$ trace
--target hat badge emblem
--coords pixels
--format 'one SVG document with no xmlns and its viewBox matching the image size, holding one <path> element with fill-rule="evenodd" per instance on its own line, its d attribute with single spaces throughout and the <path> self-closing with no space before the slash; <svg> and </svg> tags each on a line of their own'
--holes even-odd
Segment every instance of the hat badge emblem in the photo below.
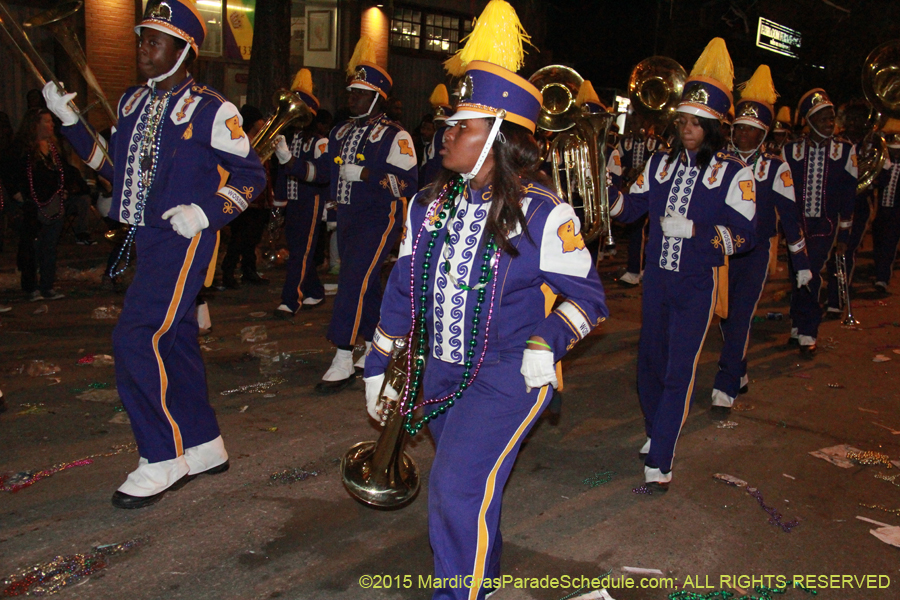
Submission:
<svg viewBox="0 0 900 600">
<path fill-rule="evenodd" d="M 826 97 L 822 93 L 817 92 L 812 95 L 810 102 L 811 102 L 811 106 L 815 106 L 823 102 L 827 101 Z"/>
<path fill-rule="evenodd" d="M 148 12 L 148 18 L 154 18 L 166 21 L 171 21 L 172 11 L 168 3 L 164 2 L 160 2 Z"/>
<path fill-rule="evenodd" d="M 686 95 L 685 100 L 702 104 L 708 104 L 709 100 L 709 93 L 699 84 L 691 88 Z"/>
<path fill-rule="evenodd" d="M 354 81 L 360 81 L 364 82 L 367 81 L 367 76 L 365 68 L 361 66 L 359 66 L 356 71 L 354 75 Z"/>
<path fill-rule="evenodd" d="M 750 104 L 745 104 L 741 109 L 739 116 L 742 117 L 748 117 L 759 118 L 759 113 L 756 107 Z"/>
<path fill-rule="evenodd" d="M 473 81 L 470 75 L 467 74 L 460 82 L 457 89 L 457 93 L 461 102 L 470 100 L 473 95 Z"/>
</svg>

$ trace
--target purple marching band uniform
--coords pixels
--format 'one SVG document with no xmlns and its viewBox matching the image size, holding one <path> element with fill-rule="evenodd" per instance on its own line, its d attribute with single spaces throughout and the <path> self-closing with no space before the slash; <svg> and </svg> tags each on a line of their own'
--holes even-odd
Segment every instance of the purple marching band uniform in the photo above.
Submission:
<svg viewBox="0 0 900 600">
<path fill-rule="evenodd" d="M 132 496 L 148 496 L 168 487 L 186 475 L 207 471 L 226 463 L 227 457 L 214 412 L 209 403 L 204 366 L 198 340 L 195 301 L 204 282 L 217 242 L 217 232 L 244 209 L 266 182 L 264 170 L 244 133 L 238 109 L 217 92 L 188 78 L 166 92 L 144 84 L 127 90 L 118 104 L 118 125 L 112 131 L 108 151 L 116 167 L 111 166 L 81 123 L 63 128 L 65 134 L 89 165 L 114 184 L 110 217 L 133 226 L 139 262 L 113 336 L 118 392 L 130 418 L 144 472 L 158 478 L 155 490 L 133 473 L 119 491 Z M 210 224 L 191 239 L 180 236 L 162 216 L 168 209 L 187 204 L 201 207 Z M 172 22 L 180 19 L 200 30 L 201 23 L 181 14 L 188 6 L 172 2 Z M 135 28 L 158 25 L 171 34 L 171 23 L 150 17 Z M 141 150 L 151 148 L 152 161 L 142 160 Z M 202 30 L 192 36 L 202 42 Z M 155 473 L 152 463 L 161 463 Z"/>
<path fill-rule="evenodd" d="M 670 163 L 668 154 L 660 151 L 652 157 L 627 195 L 613 188 L 609 197 L 616 198 L 610 212 L 618 221 L 631 222 L 649 213 L 650 223 L 644 281 L 638 363 L 638 392 L 644 416 L 647 436 L 652 441 L 645 465 L 667 475 L 672 469 L 675 445 L 692 403 L 698 359 L 715 309 L 719 280 L 718 268 L 724 264 L 725 257 L 751 249 L 756 241 L 753 174 L 740 159 L 721 152 L 715 155 L 702 173 L 696 168 L 696 154 L 685 151 Z M 668 211 L 695 221 L 695 236 L 686 239 L 664 237 L 659 221 Z"/>
<path fill-rule="evenodd" d="M 856 149 L 854 144 L 831 136 L 816 145 L 807 135 L 800 139 L 785 145 L 782 154 L 792 171 L 802 228 L 806 243 L 812 279 L 808 286 L 793 289 L 791 302 L 792 338 L 799 338 L 800 347 L 814 348 L 822 316 L 819 297 L 822 282 L 820 274 L 831 254 L 835 241 L 847 243 L 852 224 L 858 175 Z M 832 104 L 823 90 L 815 88 L 802 97 L 798 106 L 797 117 L 798 121 Z"/>
<path fill-rule="evenodd" d="M 876 215 L 873 221 L 873 237 L 876 289 L 882 292 L 886 292 L 892 275 L 892 270 L 900 240 L 900 198 L 897 193 L 900 188 L 900 166 L 895 162 L 891 161 L 885 167 L 879 178 L 877 184 L 879 195 Z M 891 149 L 900 148 L 900 136 L 894 134 L 888 137 L 888 144 Z"/>
<path fill-rule="evenodd" d="M 427 423 L 437 446 L 429 481 L 429 533 L 434 554 L 435 578 L 472 577 L 472 587 L 445 587 L 435 591 L 433 599 L 483 599 L 492 586 L 482 580 L 499 577 L 502 540 L 499 529 L 502 493 L 522 442 L 552 396 L 550 384 L 528 390 L 522 372 L 524 343 L 531 336 L 541 336 L 552 351 L 552 360 L 558 360 L 608 315 L 602 287 L 580 233 L 580 223 L 572 208 L 540 184 L 523 180 L 521 207 L 527 226 L 508 233 L 509 242 L 520 252 L 516 258 L 499 251 L 486 256 L 488 239 L 485 228 L 492 201 L 491 185 L 473 191 L 467 182 L 454 215 L 443 195 L 429 205 L 411 202 L 398 262 L 391 273 L 381 310 L 381 317 L 365 367 L 366 379 L 384 373 L 395 340 L 410 333 L 424 297 L 427 358 L 422 383 L 423 399 L 442 401 L 426 405 L 426 412 L 441 406 L 447 411 Z M 503 68 L 480 60 L 468 63 L 465 80 L 469 89 L 451 120 L 491 117 L 502 113 L 504 119 L 534 130 L 540 106 L 540 93 L 528 82 Z M 546 303 L 557 294 L 566 299 L 551 312 Z M 496 124 L 486 144 L 491 144 L 498 130 Z M 453 215 L 442 222 L 441 211 Z M 469 371 L 468 385 L 460 386 Z"/>
<path fill-rule="evenodd" d="M 751 156 L 750 166 L 756 181 L 756 244 L 751 250 L 730 256 L 728 270 L 728 316 L 720 321 L 723 344 L 712 396 L 714 406 L 731 407 L 740 390 L 747 384 L 747 365 L 746 356 L 753 316 L 764 289 L 769 261 L 770 238 L 777 235 L 777 225 L 779 218 L 784 231 L 794 271 L 806 270 L 810 266 L 805 249 L 806 244 L 799 223 L 799 212 L 795 201 L 792 174 L 787 164 L 778 156 L 759 150 Z M 738 102 L 735 125 L 753 123 L 760 129 L 767 130 L 772 119 L 772 109 L 760 102 L 746 100 Z"/>
<path fill-rule="evenodd" d="M 486 298 L 494 298 L 491 307 L 485 307 L 480 321 L 491 320 L 486 354 L 477 377 L 451 409 L 428 425 L 438 447 L 429 480 L 429 527 L 435 558 L 435 578 L 472 575 L 476 578 L 498 578 L 501 541 L 499 527 L 501 494 L 522 441 L 553 395 L 550 385 L 527 393 L 520 370 L 523 342 L 533 335 L 544 337 L 558 360 L 608 315 L 601 284 L 580 235 L 580 225 L 573 209 L 541 185 L 525 181 L 522 210 L 528 223 L 527 232 L 514 232 L 509 239 L 521 254 L 515 258 L 502 254 L 493 279 L 486 289 Z M 477 284 L 484 242 L 484 221 L 490 206 L 490 190 L 467 190 L 450 228 L 448 241 L 439 234 L 429 274 L 427 326 L 433 348 L 425 367 L 423 390 L 425 399 L 438 398 L 454 392 L 462 378 L 476 302 L 476 293 L 458 288 L 453 281 L 470 286 Z M 423 280 L 421 268 L 436 208 L 413 202 L 411 206 L 399 259 L 388 282 L 379 324 L 366 365 L 366 378 L 384 372 L 394 339 L 405 336 L 411 329 L 410 297 L 419 291 L 410 286 Z M 567 298 L 548 316 L 545 310 L 545 290 Z M 467 598 L 468 590 L 447 589 L 439 590 L 433 598 Z M 473 356 L 481 356 L 485 342 L 482 325 Z M 419 238 L 415 258 L 416 271 L 410 274 L 413 245 Z M 448 260 L 450 273 L 437 268 Z"/>
<path fill-rule="evenodd" d="M 334 128 L 330 134 L 327 159 L 330 166 L 331 197 L 337 202 L 337 232 L 341 267 L 333 314 L 327 335 L 328 339 L 337 346 L 354 345 L 358 336 L 370 343 L 375 330 L 382 297 L 380 269 L 400 234 L 407 198 L 417 191 L 417 161 L 411 136 L 397 123 L 380 113 L 355 119 Z M 367 63 L 360 63 L 358 73 L 363 72 L 350 85 L 363 85 L 385 96 L 391 87 L 389 75 L 377 66 Z M 357 164 L 369 169 L 368 181 L 350 182 L 340 176 L 341 164 Z"/>
<path fill-rule="evenodd" d="M 665 145 L 657 137 L 648 135 L 645 139 L 640 139 L 630 134 L 621 139 L 610 159 L 610 170 L 613 175 L 613 184 L 620 186 L 623 178 L 636 170 L 641 169 L 657 149 L 663 149 Z M 644 236 L 647 219 L 645 215 L 625 226 L 628 238 L 626 273 L 619 279 L 634 285 L 640 281 L 644 251 Z"/>
<path fill-rule="evenodd" d="M 646 249 L 647 259 L 643 278 L 642 319 L 638 355 L 638 390 L 648 440 L 641 452 L 648 450 L 644 471 L 645 483 L 665 486 L 670 481 L 676 444 L 693 399 L 699 358 L 716 306 L 720 274 L 727 256 L 750 250 L 756 242 L 755 212 L 755 189 L 753 173 L 740 159 L 723 152 L 716 153 L 702 172 L 697 166 L 696 153 L 685 149 L 676 156 L 657 151 L 626 195 L 611 187 L 611 216 L 623 222 L 633 222 L 645 214 L 649 215 L 649 234 Z M 721 120 L 732 104 L 730 88 L 709 77 L 692 77 L 687 80 L 678 111 L 704 118 Z M 671 215 L 693 220 L 693 234 L 689 237 L 670 237 L 663 234 L 662 221 Z"/>
<path fill-rule="evenodd" d="M 287 201 L 285 209 L 285 235 L 288 244 L 289 256 L 286 265 L 286 276 L 281 296 L 282 307 L 294 314 L 302 305 L 313 306 L 324 300 L 324 288 L 318 276 L 315 261 L 315 253 L 319 231 L 319 224 L 322 218 L 331 168 L 327 161 L 328 139 L 304 130 L 296 133 L 289 145 L 293 161 L 279 168 L 277 187 Z M 314 115 L 318 111 L 319 102 L 313 95 L 297 90 Z"/>
</svg>

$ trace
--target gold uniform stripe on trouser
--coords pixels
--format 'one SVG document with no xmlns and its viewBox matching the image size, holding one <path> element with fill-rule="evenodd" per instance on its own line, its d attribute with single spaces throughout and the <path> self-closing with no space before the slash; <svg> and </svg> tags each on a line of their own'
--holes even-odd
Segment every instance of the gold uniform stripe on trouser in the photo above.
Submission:
<svg viewBox="0 0 900 600">
<path fill-rule="evenodd" d="M 167 407 L 167 394 L 168 380 L 164 364 L 158 349 L 160 338 L 168 332 L 172 326 L 177 309 L 181 301 L 186 280 L 193 262 L 194 257 L 203 232 L 201 231 L 190 242 L 164 321 L 160 328 L 152 337 L 153 350 L 157 360 L 160 379 L 160 398 L 161 406 L 173 430 L 173 437 L 177 456 L 183 455 L 183 446 L 181 433 L 178 425 L 172 417 Z"/>
<path fill-rule="evenodd" d="M 751 315 L 751 323 L 747 330 L 743 350 L 742 359 L 746 359 L 747 350 L 749 345 L 750 336 L 752 327 L 752 315 L 754 315 L 758 307 L 758 305 L 764 292 L 766 282 L 767 282 L 768 271 L 768 267 L 761 284 L 758 296 L 755 302 Z"/>
<path fill-rule="evenodd" d="M 315 195 L 315 200 L 311 226 L 308 236 L 306 248 L 302 258 L 301 276 L 300 277 L 297 288 L 297 294 L 298 300 L 302 302 L 304 297 L 300 287 L 305 278 L 307 267 L 307 263 L 311 247 L 312 241 L 314 237 L 314 229 L 317 225 L 317 221 L 320 217 L 318 208 L 319 208 L 320 195 Z"/>
<path fill-rule="evenodd" d="M 719 283 L 719 271 L 717 267 L 712 268 L 714 284 L 710 300 L 710 306 L 706 325 L 704 333 L 694 358 L 692 369 L 692 375 L 683 404 L 683 415 L 675 441 L 676 447 L 682 429 L 688 416 L 693 389 L 696 379 L 697 368 L 700 356 L 715 312 Z M 673 450 L 672 466 L 674 466 L 674 458 L 675 446 Z"/>
<path fill-rule="evenodd" d="M 543 404 L 548 392 L 551 388 L 549 384 L 542 387 L 534 404 L 525 419 L 517 429 L 498 458 L 486 481 L 484 495 L 478 518 L 478 529 L 476 551 L 473 572 L 473 582 L 477 582 L 484 578 L 485 565 L 490 534 L 487 530 L 486 515 L 496 491 L 496 476 L 505 459 L 521 437 L 529 425 L 539 414 L 540 409 Z M 473 584 L 469 592 L 469 600 L 476 600 L 478 592 L 481 586 Z M 498 493 L 504 493 L 501 488 Z"/>
<path fill-rule="evenodd" d="M 355 344 L 363 309 L 363 305 L 364 297 L 366 293 L 369 279 L 373 270 L 379 262 L 380 254 L 384 247 L 396 220 L 395 217 L 395 212 L 397 201 L 395 200 L 391 202 L 390 215 L 388 225 L 383 234 L 377 250 L 363 280 L 360 293 L 358 300 L 357 309 L 350 339 L 350 344 Z"/>
</svg>

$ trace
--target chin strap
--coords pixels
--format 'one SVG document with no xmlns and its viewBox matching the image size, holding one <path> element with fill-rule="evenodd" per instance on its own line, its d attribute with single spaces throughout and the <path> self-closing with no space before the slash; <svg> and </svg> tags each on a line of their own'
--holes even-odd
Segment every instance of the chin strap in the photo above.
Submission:
<svg viewBox="0 0 900 600">
<path fill-rule="evenodd" d="M 148 84 L 155 89 L 156 84 L 172 76 L 181 66 L 187 57 L 191 49 L 191 45 L 188 42 L 183 50 L 179 58 L 173 67 L 165 74 L 152 78 L 148 79 Z"/>
<path fill-rule="evenodd" d="M 807 117 L 807 123 L 812 131 L 814 131 L 817 135 L 823 139 L 823 141 L 827 140 L 827 139 L 832 136 L 826 136 L 819 131 L 812 123 Z"/>
<path fill-rule="evenodd" d="M 480 170 L 489 153 L 494 141 L 497 137 L 503 121 L 506 115 L 506 111 L 501 109 L 495 116 L 495 121 L 493 125 L 476 163 L 472 170 L 468 173 L 462 175 L 463 181 L 469 181 L 476 177 Z"/>
<path fill-rule="evenodd" d="M 376 91 L 375 95 L 371 104 L 369 108 L 365 114 L 350 117 L 353 119 L 361 119 L 369 116 L 371 113 L 379 97 L 379 93 Z"/>
<path fill-rule="evenodd" d="M 760 151 L 761 147 L 764 145 L 766 136 L 763 136 L 763 138 L 757 145 L 754 150 L 750 151 L 748 154 L 748 158 L 753 156 Z M 734 144 L 732 140 L 729 140 L 729 146 L 731 150 L 743 159 L 744 152 L 738 149 Z"/>
</svg>

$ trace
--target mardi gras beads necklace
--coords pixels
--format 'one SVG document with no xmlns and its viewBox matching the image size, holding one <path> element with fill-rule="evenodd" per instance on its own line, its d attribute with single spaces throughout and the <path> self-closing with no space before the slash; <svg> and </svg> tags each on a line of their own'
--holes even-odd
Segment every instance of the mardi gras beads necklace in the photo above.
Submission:
<svg viewBox="0 0 900 600">
<path fill-rule="evenodd" d="M 443 397 L 427 400 L 416 406 L 415 401 L 422 380 L 427 344 L 421 343 L 408 357 L 407 370 L 412 375 L 401 403 L 401 413 L 406 416 L 404 427 L 411 436 L 416 435 L 424 425 L 446 412 L 472 383 L 480 370 L 486 353 L 495 297 L 496 285 L 492 290 L 485 325 L 485 342 L 476 365 L 474 360 L 487 286 L 496 274 L 495 266 L 499 263 L 500 252 L 492 233 L 485 244 L 482 267 L 477 286 L 469 286 L 457 282 L 455 278 L 449 277 L 459 289 L 478 292 L 474 308 L 470 336 L 466 353 L 462 381 L 457 390 Z M 427 325 L 426 321 L 428 282 L 433 254 L 441 229 L 446 229 L 444 244 L 449 244 L 449 227 L 444 226 L 457 215 L 458 203 L 465 187 L 463 180 L 458 176 L 442 190 L 434 209 L 437 219 L 433 221 L 434 229 L 430 234 L 422 265 L 421 281 L 417 288 L 415 273 L 415 255 L 424 231 L 424 221 L 414 243 L 410 268 L 411 306 L 413 329 L 422 341 L 427 340 Z M 437 408 L 427 413 L 418 421 L 414 421 L 413 414 L 418 407 L 439 404 Z M 441 268 L 449 275 L 450 264 L 446 259 Z M 420 305 L 416 306 L 417 291 Z"/>
</svg>

